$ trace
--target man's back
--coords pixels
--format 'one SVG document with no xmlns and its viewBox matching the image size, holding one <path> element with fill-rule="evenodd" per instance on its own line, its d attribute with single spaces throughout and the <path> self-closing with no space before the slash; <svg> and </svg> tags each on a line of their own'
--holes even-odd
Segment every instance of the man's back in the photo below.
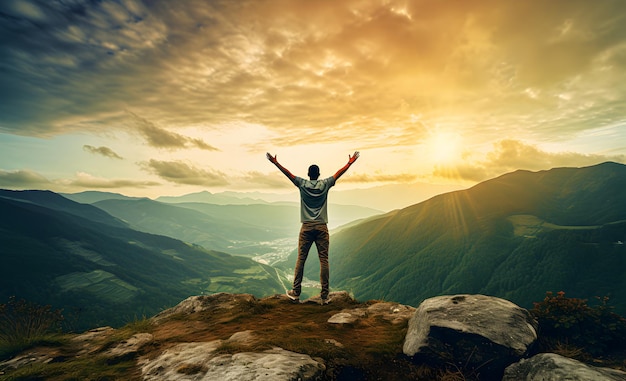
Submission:
<svg viewBox="0 0 626 381">
<path fill-rule="evenodd" d="M 327 208 L 327 204 L 328 192 L 333 185 L 335 185 L 335 178 L 331 176 L 329 178 L 318 180 L 313 180 L 296 177 L 294 180 L 294 184 L 299 187 L 301 202 L 301 222 L 319 222 L 328 223 Z"/>
</svg>

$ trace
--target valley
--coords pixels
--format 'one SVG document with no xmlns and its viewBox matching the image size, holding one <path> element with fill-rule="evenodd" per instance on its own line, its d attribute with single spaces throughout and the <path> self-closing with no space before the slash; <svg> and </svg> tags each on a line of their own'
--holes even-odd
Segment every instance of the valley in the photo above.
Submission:
<svg viewBox="0 0 626 381">
<path fill-rule="evenodd" d="M 258 251 L 265 253 L 251 257 L 254 261 L 268 265 L 274 266 L 278 263 L 286 261 L 291 253 L 297 248 L 297 237 L 295 236 L 291 238 L 284 238 L 266 242 L 259 242 L 253 245 L 263 248 Z"/>
</svg>

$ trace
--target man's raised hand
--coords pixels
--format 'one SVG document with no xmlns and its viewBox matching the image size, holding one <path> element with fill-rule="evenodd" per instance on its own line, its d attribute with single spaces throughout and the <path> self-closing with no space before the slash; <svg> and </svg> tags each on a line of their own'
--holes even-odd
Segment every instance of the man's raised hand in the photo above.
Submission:
<svg viewBox="0 0 626 381">
<path fill-rule="evenodd" d="M 351 157 L 349 154 L 349 164 L 353 164 L 359 157 L 360 155 L 359 151 L 355 151 L 353 155 Z"/>
<path fill-rule="evenodd" d="M 266 154 L 267 159 L 271 162 L 275 164 L 277 163 L 277 155 L 272 156 L 268 151 Z"/>
</svg>

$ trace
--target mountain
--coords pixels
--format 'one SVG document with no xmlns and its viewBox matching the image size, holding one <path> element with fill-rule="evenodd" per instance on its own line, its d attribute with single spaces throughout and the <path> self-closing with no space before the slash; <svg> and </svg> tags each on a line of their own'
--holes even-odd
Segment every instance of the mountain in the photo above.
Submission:
<svg viewBox="0 0 626 381">
<path fill-rule="evenodd" d="M 30 203 L 36 205 L 44 205 L 48 208 L 58 211 L 64 212 L 97 222 L 103 223 L 108 225 L 125 228 L 126 224 L 108 214 L 100 209 L 90 205 L 84 205 L 70 200 L 56 193 L 49 191 L 32 190 L 28 191 L 24 191 L 4 190 L 0 189 L 0 198 L 17 200 L 26 203 Z M 8 218 L 8 216 L 3 217 Z"/>
<path fill-rule="evenodd" d="M 223 205 L 236 204 L 234 205 L 257 204 L 265 203 L 267 202 L 259 198 L 252 198 L 245 196 L 238 195 L 236 192 L 222 193 L 214 194 L 207 191 L 198 192 L 179 196 L 162 196 L 157 198 L 156 201 L 168 203 L 180 203 L 184 202 L 199 203 L 205 203 Z"/>
<path fill-rule="evenodd" d="M 65 309 L 68 323 L 77 328 L 122 324 L 142 315 L 150 315 L 190 295 L 222 291 L 251 293 L 257 295 L 265 295 L 284 291 L 283 285 L 272 268 L 245 258 L 208 250 L 172 238 L 135 231 L 94 206 L 75 203 L 51 192 L 31 191 L 16 193 L 2 190 L 0 201 L 0 302 L 12 296 Z"/>
<path fill-rule="evenodd" d="M 217 194 L 205 191 L 176 197 L 159 197 L 155 201 L 174 204 L 201 211 L 212 216 L 217 216 L 221 219 L 236 219 L 249 222 L 254 220 L 256 225 L 266 227 L 279 226 L 293 230 L 294 223 L 296 225 L 295 232 L 299 231 L 299 201 L 297 195 L 287 198 L 295 201 L 268 201 L 264 199 L 273 199 L 278 200 L 284 196 L 256 192 L 252 193 L 224 192 Z M 383 211 L 373 207 L 361 206 L 350 201 L 350 198 L 342 197 L 344 204 L 329 203 L 329 227 L 334 228 L 351 222 L 360 219 L 383 213 Z M 247 197 L 244 195 L 253 195 L 258 198 Z"/>
<path fill-rule="evenodd" d="M 453 184 L 449 185 L 420 183 L 410 184 L 391 184 L 361 189 L 342 190 L 339 186 L 333 189 L 329 196 L 329 203 L 341 205 L 355 205 L 383 212 L 401 208 L 418 203 L 439 194 L 461 189 L 463 186 Z M 214 194 L 206 191 L 179 196 L 162 196 L 155 200 L 168 203 L 205 203 L 221 205 L 238 205 L 289 202 L 298 202 L 299 198 L 296 191 L 284 194 L 256 192 L 241 192 L 227 191 Z"/>
<path fill-rule="evenodd" d="M 358 299 L 385 299 L 413 305 L 428 297 L 461 292 L 478 293 L 503 297 L 528 308 L 547 291 L 563 291 L 572 296 L 593 300 L 607 295 L 618 311 L 626 312 L 626 196 L 626 165 L 609 162 L 585 168 L 558 168 L 541 172 L 518 171 L 481 183 L 469 189 L 440 195 L 418 204 L 380 216 L 341 230 L 331 237 L 331 287 L 350 290 Z M 307 263 L 307 277 L 316 281 L 319 265 L 313 257 Z"/>
<path fill-rule="evenodd" d="M 268 229 L 273 229 L 280 228 L 287 232 L 289 237 L 292 237 L 294 233 L 297 234 L 300 228 L 300 207 L 298 203 L 288 202 L 279 202 L 268 204 L 228 205 L 219 205 L 203 203 L 178 203 L 175 205 L 199 211 L 224 221 L 225 220 L 233 220 L 244 221 Z M 330 204 L 328 212 L 329 214 L 329 226 L 331 229 L 361 219 L 384 213 L 379 210 L 353 205 L 348 205 Z"/>
<path fill-rule="evenodd" d="M 86 204 L 92 204 L 99 201 L 112 199 L 123 200 L 137 200 L 142 198 L 135 197 L 131 197 L 116 193 L 111 192 L 91 191 L 85 191 L 83 192 L 75 193 L 71 194 L 65 193 L 59 193 L 64 197 L 76 202 Z"/>
</svg>

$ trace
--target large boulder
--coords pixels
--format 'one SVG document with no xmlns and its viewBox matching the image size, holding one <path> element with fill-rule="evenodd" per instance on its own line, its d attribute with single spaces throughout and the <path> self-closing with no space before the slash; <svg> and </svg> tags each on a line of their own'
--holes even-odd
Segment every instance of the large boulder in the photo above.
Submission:
<svg viewBox="0 0 626 381">
<path fill-rule="evenodd" d="M 403 349 L 405 354 L 419 361 L 427 361 L 451 365 L 455 367 L 469 369 L 481 375 L 483 379 L 499 379 L 506 367 L 522 358 L 537 339 L 537 324 L 528 311 L 507 300 L 483 295 L 455 295 L 430 298 L 422 302 L 410 319 Z"/>
<path fill-rule="evenodd" d="M 621 371 L 609 368 L 593 367 L 572 359 L 552 353 L 542 353 L 527 359 L 525 359 L 506 368 L 502 381 L 516 381 L 520 380 L 531 381 L 558 381 L 562 380 L 577 381 L 626 381 L 626 372 Z"/>
</svg>

